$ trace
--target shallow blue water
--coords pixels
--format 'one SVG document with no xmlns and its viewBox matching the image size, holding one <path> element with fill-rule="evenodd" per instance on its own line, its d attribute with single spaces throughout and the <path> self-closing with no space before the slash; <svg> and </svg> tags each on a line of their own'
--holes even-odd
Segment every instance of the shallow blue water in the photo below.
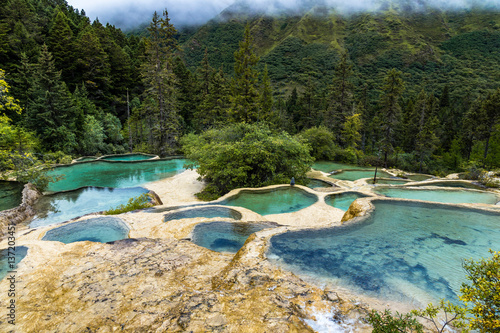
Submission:
<svg viewBox="0 0 500 333">
<path fill-rule="evenodd" d="M 327 204 L 345 211 L 347 211 L 352 202 L 359 198 L 362 198 L 367 196 L 365 195 L 360 193 L 354 192 L 346 192 L 342 193 L 329 195 L 325 197 L 325 201 Z"/>
<path fill-rule="evenodd" d="M 500 245 L 500 213 L 496 214 L 482 211 L 415 202 L 402 202 L 374 201 L 375 207 L 373 214 L 364 220 L 338 227 L 315 230 L 288 232 L 271 238 L 271 245 L 268 256 L 272 261 L 302 275 L 322 278 L 368 295 L 396 301 L 415 302 L 421 305 L 444 298 L 456 300 L 456 295 L 465 276 L 462 266 L 462 259 L 489 257 L 489 249 L 498 249 Z"/>
<path fill-rule="evenodd" d="M 0 250 L 0 281 L 7 276 L 9 271 L 16 271 L 18 265 L 24 258 L 27 254 L 28 248 L 24 246 L 16 246 L 13 248 Z"/>
<path fill-rule="evenodd" d="M 35 205 L 35 209 L 38 213 L 30 223 L 31 228 L 50 225 L 70 220 L 74 218 L 95 212 L 104 211 L 115 208 L 121 205 L 127 204 L 130 198 L 139 196 L 144 193 L 148 193 L 148 190 L 140 187 L 128 188 L 119 188 L 115 189 L 111 188 L 88 187 L 68 192 L 62 192 L 44 196 L 37 200 Z"/>
<path fill-rule="evenodd" d="M 137 162 L 111 162 L 99 161 L 83 163 L 78 163 L 67 166 L 58 167 L 48 172 L 48 176 L 64 176 L 64 179 L 49 184 L 48 191 L 56 192 L 76 189 L 87 186 L 111 187 L 116 188 L 132 187 L 170 177 L 184 170 L 183 165 L 188 160 L 182 159 L 174 159 L 170 160 L 152 160 Z"/>
<path fill-rule="evenodd" d="M 242 216 L 241 213 L 236 210 L 230 208 L 220 207 L 200 207 L 177 212 L 173 212 L 165 214 L 164 219 L 165 222 L 172 220 L 180 219 L 197 218 L 201 217 L 206 218 L 213 218 L 217 217 L 222 218 L 231 218 L 237 220 L 241 219 Z"/>
<path fill-rule="evenodd" d="M 308 179 L 307 185 L 306 186 L 313 189 L 316 188 L 325 188 L 332 187 L 332 185 L 326 182 L 320 180 L 314 179 Z"/>
<path fill-rule="evenodd" d="M 66 244 L 74 242 L 83 241 L 101 242 L 102 243 L 120 240 L 123 239 L 128 238 L 129 228 L 121 219 L 114 217 L 99 217 L 78 222 L 70 223 L 50 230 L 43 236 L 42 240 L 62 242 Z"/>
<path fill-rule="evenodd" d="M 294 187 L 284 187 L 271 190 L 258 190 L 252 191 L 242 190 L 239 194 L 229 198 L 217 204 L 244 207 L 262 215 L 288 213 L 297 211 L 307 207 L 315 203 L 318 199 L 316 196 L 298 188 Z"/>
<path fill-rule="evenodd" d="M 128 154 L 126 155 L 106 156 L 101 158 L 101 160 L 121 161 L 136 161 L 147 160 L 152 158 L 156 156 L 141 154 Z"/>
<path fill-rule="evenodd" d="M 373 178 L 374 176 L 374 170 L 346 170 L 348 171 L 344 171 L 328 176 L 335 179 L 353 181 L 364 178 Z M 392 175 L 378 169 L 377 173 L 377 177 L 391 177 Z"/>
<path fill-rule="evenodd" d="M 348 169 L 351 170 L 364 169 L 364 170 L 368 169 L 372 169 L 372 167 L 362 167 L 360 166 L 341 163 L 329 161 L 316 161 L 312 166 L 313 169 L 329 173 L 336 170 L 344 170 Z"/>
<path fill-rule="evenodd" d="M 22 193 L 24 186 L 24 184 L 18 182 L 6 181 L 0 181 L 0 211 L 9 209 L 14 208 L 20 205 L 22 201 Z"/>
<path fill-rule="evenodd" d="M 192 233 L 192 242 L 198 245 L 214 251 L 235 253 L 242 247 L 249 236 L 258 231 L 268 228 L 272 228 L 276 226 L 266 223 L 220 222 L 211 222 L 197 224 Z"/>
<path fill-rule="evenodd" d="M 495 204 L 500 200 L 498 196 L 490 192 L 483 192 L 463 190 L 434 190 L 397 188 L 376 188 L 374 191 L 379 194 L 384 195 L 388 197 L 410 199 L 429 201 L 444 203 L 474 203 Z"/>
</svg>

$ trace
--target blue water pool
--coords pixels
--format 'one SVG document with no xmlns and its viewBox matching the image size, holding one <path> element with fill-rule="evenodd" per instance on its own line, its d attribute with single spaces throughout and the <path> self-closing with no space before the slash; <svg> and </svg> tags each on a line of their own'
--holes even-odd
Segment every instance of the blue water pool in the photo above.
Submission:
<svg viewBox="0 0 500 333">
<path fill-rule="evenodd" d="M 16 271 L 18 265 L 24 258 L 27 254 L 28 248 L 24 246 L 16 246 L 9 249 L 4 249 L 0 250 L 0 281 L 7 276 L 9 271 Z"/>
<path fill-rule="evenodd" d="M 343 192 L 345 193 L 341 193 L 329 195 L 325 197 L 325 202 L 329 205 L 342 210 L 347 211 L 352 202 L 359 198 L 367 197 L 368 196 L 361 193 L 355 192 Z"/>
<path fill-rule="evenodd" d="M 164 215 L 164 221 L 166 222 L 172 220 L 194 218 L 217 218 L 231 218 L 239 221 L 242 217 L 241 213 L 236 210 L 230 208 L 220 207 L 200 207 L 198 208 L 187 209 L 182 211 L 172 212 Z"/>
<path fill-rule="evenodd" d="M 287 186 L 273 189 L 271 190 L 243 190 L 238 194 L 219 203 L 220 205 L 239 206 L 244 207 L 262 215 L 288 213 L 297 211 L 307 207 L 314 203 L 319 199 L 314 195 L 309 193 L 299 188 Z"/>
<path fill-rule="evenodd" d="M 118 207 L 120 205 L 127 204 L 130 198 L 139 196 L 150 191 L 142 187 L 127 188 L 119 188 L 115 189 L 111 188 L 87 187 L 85 188 L 67 192 L 61 192 L 41 197 L 36 203 L 34 207 L 38 213 L 30 223 L 31 228 L 50 225 L 70 220 L 74 218 L 95 212 L 104 211 Z"/>
<path fill-rule="evenodd" d="M 135 154 L 125 154 L 115 155 L 105 156 L 99 159 L 102 159 L 100 160 L 117 161 L 136 161 L 147 160 L 152 158 L 156 156 L 157 155 L 142 154 L 139 153 Z"/>
<path fill-rule="evenodd" d="M 308 179 L 306 186 L 313 189 L 318 188 L 327 188 L 332 187 L 332 184 L 319 180 L 315 179 Z"/>
<path fill-rule="evenodd" d="M 433 190 L 419 189 L 397 188 L 376 188 L 374 191 L 379 194 L 384 195 L 388 197 L 409 199 L 429 201 L 444 203 L 474 203 L 495 204 L 500 200 L 498 196 L 491 192 L 484 192 L 465 190 Z"/>
<path fill-rule="evenodd" d="M 192 241 L 196 244 L 214 251 L 235 253 L 242 247 L 249 236 L 254 233 L 264 229 L 276 227 L 276 225 L 268 223 L 218 222 L 211 222 L 197 224 L 192 233 Z"/>
<path fill-rule="evenodd" d="M 370 169 L 374 169 L 376 168 L 369 167 L 365 167 L 354 165 L 352 165 L 341 163 L 329 161 L 316 161 L 312 166 L 313 169 L 329 173 L 336 170 L 351 170 L 363 169 L 365 170 Z"/>
<path fill-rule="evenodd" d="M 340 180 L 344 180 L 353 181 L 364 178 L 374 178 L 374 170 L 348 170 L 346 171 L 342 171 L 338 173 L 329 176 L 329 177 Z M 384 178 L 391 177 L 392 175 L 383 171 L 379 170 L 377 170 L 377 178 L 379 177 Z"/>
<path fill-rule="evenodd" d="M 58 241 L 66 244 L 81 241 L 88 241 L 104 243 L 128 238 L 129 228 L 121 219 L 114 217 L 99 217 L 77 222 L 71 223 L 49 230 L 42 239 L 48 241 Z"/>
<path fill-rule="evenodd" d="M 22 193 L 24 186 L 24 184 L 18 182 L 6 181 L 0 181 L 0 211 L 9 209 L 14 208 L 20 205 L 22 201 Z"/>
<path fill-rule="evenodd" d="M 101 161 L 77 163 L 67 166 L 57 167 L 47 173 L 50 176 L 64 176 L 64 179 L 49 184 L 48 190 L 53 192 L 60 191 L 72 190 L 87 186 L 111 187 L 116 188 L 133 187 L 146 183 L 170 177 L 184 170 L 183 165 L 188 160 L 182 159 L 171 159 L 169 160 L 149 160 L 137 162 L 109 162 Z"/>
<path fill-rule="evenodd" d="M 454 300 L 462 282 L 465 282 L 465 274 L 462 268 L 463 259 L 476 259 L 489 256 L 489 249 L 500 249 L 500 213 L 416 202 L 392 202 L 384 200 L 376 200 L 374 212 L 366 218 L 337 227 L 321 229 L 290 232 L 272 237 L 268 257 L 274 262 L 301 275 L 323 279 L 371 296 L 392 300 L 417 303 L 421 305 L 444 298 Z"/>
</svg>

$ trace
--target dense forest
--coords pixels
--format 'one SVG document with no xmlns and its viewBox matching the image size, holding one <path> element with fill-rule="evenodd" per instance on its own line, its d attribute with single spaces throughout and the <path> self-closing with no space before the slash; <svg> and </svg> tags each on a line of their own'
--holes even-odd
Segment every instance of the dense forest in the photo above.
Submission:
<svg viewBox="0 0 500 333">
<path fill-rule="evenodd" d="M 273 131 L 285 131 L 310 143 L 312 157 L 353 163 L 392 166 L 407 170 L 441 174 L 477 165 L 492 169 L 500 167 L 500 13 L 479 9 L 450 12 L 431 10 L 427 13 L 400 12 L 390 8 L 378 13 L 341 16 L 318 6 L 292 16 L 243 15 L 232 7 L 200 28 L 178 32 L 171 23 L 167 12 L 154 14 L 147 29 L 126 34 L 112 25 L 89 20 L 85 13 L 70 6 L 63 0 L 8 0 L 0 9 L 0 171 L 23 168 L 28 164 L 66 162 L 72 157 L 138 151 L 167 155 L 182 153 L 181 140 L 187 133 L 199 133 L 233 123 L 264 123 Z"/>
</svg>

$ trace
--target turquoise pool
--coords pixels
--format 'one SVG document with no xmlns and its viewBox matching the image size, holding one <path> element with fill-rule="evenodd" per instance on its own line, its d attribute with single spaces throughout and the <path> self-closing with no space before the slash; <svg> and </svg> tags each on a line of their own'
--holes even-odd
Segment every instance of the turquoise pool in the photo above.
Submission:
<svg viewBox="0 0 500 333">
<path fill-rule="evenodd" d="M 155 155 L 141 154 L 122 154 L 124 155 L 119 155 L 105 156 L 99 159 L 101 160 L 116 161 L 135 161 L 148 160 L 154 157 L 155 157 Z"/>
<path fill-rule="evenodd" d="M 374 191 L 379 194 L 389 197 L 437 202 L 444 203 L 474 203 L 495 204 L 500 200 L 498 196 L 490 192 L 485 192 L 462 190 L 431 190 L 419 189 L 397 188 L 376 188 Z"/>
<path fill-rule="evenodd" d="M 276 225 L 268 223 L 218 222 L 210 222 L 197 224 L 192 233 L 192 242 L 198 245 L 214 251 L 235 253 L 242 247 L 249 236 L 254 233 L 264 229 L 276 227 Z"/>
<path fill-rule="evenodd" d="M 308 179 L 308 182 L 306 186 L 313 189 L 318 188 L 327 188 L 332 187 L 332 185 L 326 182 L 320 180 L 314 179 Z"/>
<path fill-rule="evenodd" d="M 329 195 L 325 197 L 325 202 L 329 205 L 342 210 L 347 211 L 352 202 L 359 198 L 367 197 L 368 196 L 361 193 L 355 192 L 343 192 L 345 193 L 341 193 Z"/>
<path fill-rule="evenodd" d="M 431 178 L 432 178 L 432 176 L 423 174 L 414 174 L 410 175 L 406 175 L 407 178 L 413 181 L 422 181 L 427 180 Z"/>
<path fill-rule="evenodd" d="M 184 170 L 183 165 L 188 160 L 182 159 L 173 159 L 169 160 L 152 160 L 137 162 L 109 162 L 101 161 L 78 163 L 67 166 L 57 167 L 47 173 L 51 176 L 64 176 L 64 179 L 49 184 L 48 191 L 54 192 L 72 190 L 87 186 L 111 187 L 115 188 L 134 187 L 146 183 L 170 177 Z"/>
<path fill-rule="evenodd" d="M 129 188 L 109 188 L 88 187 L 68 192 L 61 192 L 50 195 L 43 196 L 36 202 L 34 207 L 38 214 L 34 218 L 30 223 L 31 228 L 50 225 L 70 220 L 90 213 L 108 210 L 123 204 L 127 204 L 130 198 L 140 196 L 141 194 L 149 192 L 147 189 L 139 187 Z"/>
<path fill-rule="evenodd" d="M 0 280 L 4 279 L 8 274 L 9 271 L 16 271 L 18 264 L 24 259 L 28 252 L 28 248 L 24 246 L 16 246 L 10 249 L 4 249 L 0 250 Z"/>
<path fill-rule="evenodd" d="M 217 218 L 231 218 L 239 221 L 242 217 L 241 213 L 236 210 L 230 208 L 220 207 L 199 207 L 176 212 L 167 213 L 164 217 L 164 221 L 167 222 L 171 220 L 183 219 L 194 218 Z"/>
<path fill-rule="evenodd" d="M 462 268 L 463 259 L 489 257 L 489 248 L 496 249 L 500 248 L 500 213 L 492 213 L 485 211 L 416 202 L 391 202 L 387 200 L 376 200 L 374 212 L 366 218 L 337 227 L 314 230 L 288 232 L 272 237 L 268 256 L 271 261 L 305 277 L 310 277 L 327 281 L 371 296 L 389 300 L 417 303 L 412 305 L 421 306 L 441 298 L 456 300 L 461 283 L 465 281 L 465 274 Z"/>
<path fill-rule="evenodd" d="M 49 230 L 42 239 L 48 241 L 58 241 L 67 244 L 75 242 L 84 241 L 100 242 L 102 243 L 120 240 L 123 239 L 128 238 L 129 228 L 121 219 L 114 217 L 99 217 L 77 222 L 71 223 Z"/>
<path fill-rule="evenodd" d="M 6 181 L 0 181 L 0 211 L 9 209 L 14 208 L 20 205 L 22 201 L 22 193 L 24 186 L 24 184 L 18 182 Z"/>
<path fill-rule="evenodd" d="M 340 180 L 344 180 L 353 181 L 364 178 L 372 178 L 373 180 L 374 174 L 374 170 L 346 170 L 348 171 L 344 171 L 328 176 L 332 178 Z M 377 177 L 386 178 L 391 177 L 392 175 L 383 171 L 379 170 L 377 170 Z"/>
<path fill-rule="evenodd" d="M 232 206 L 240 206 L 251 210 L 261 215 L 278 214 L 296 212 L 313 204 L 319 199 L 314 195 L 309 193 L 296 187 L 287 186 L 269 190 L 243 190 L 238 194 L 223 201 L 217 204 Z"/>
<path fill-rule="evenodd" d="M 408 180 L 400 179 L 379 179 L 377 174 L 377 180 L 375 184 L 395 185 L 403 185 L 409 182 Z M 373 185 L 373 179 L 369 180 L 366 182 Z"/>
<path fill-rule="evenodd" d="M 376 168 L 368 167 L 363 167 L 359 166 L 340 163 L 329 161 L 316 161 L 312 166 L 313 169 L 324 172 L 329 173 L 336 170 L 355 170 L 359 169 L 368 170 L 374 169 Z"/>
</svg>

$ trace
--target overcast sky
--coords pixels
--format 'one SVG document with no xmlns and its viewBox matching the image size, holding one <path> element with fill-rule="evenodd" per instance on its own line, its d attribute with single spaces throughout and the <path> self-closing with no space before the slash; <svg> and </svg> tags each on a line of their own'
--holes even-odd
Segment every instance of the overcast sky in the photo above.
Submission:
<svg viewBox="0 0 500 333">
<path fill-rule="evenodd" d="M 203 24 L 234 2 L 234 0 L 112 0 L 67 0 L 69 4 L 78 9 L 84 9 L 88 17 L 92 20 L 98 18 L 103 23 L 109 22 L 123 29 L 136 26 L 141 23 L 149 22 L 155 9 L 159 12 L 167 8 L 173 24 L 179 27 L 183 25 Z M 381 0 L 322 0 L 340 11 L 347 11 L 372 10 L 380 6 Z M 500 5 L 500 0 L 423 0 L 437 7 L 458 8 L 468 7 L 472 4 L 493 5 L 498 9 Z M 273 11 L 272 8 L 284 8 L 293 9 L 301 3 L 311 0 L 245 0 L 253 8 L 265 8 L 268 13 Z M 421 4 L 422 0 L 413 0 L 413 4 Z"/>
</svg>

